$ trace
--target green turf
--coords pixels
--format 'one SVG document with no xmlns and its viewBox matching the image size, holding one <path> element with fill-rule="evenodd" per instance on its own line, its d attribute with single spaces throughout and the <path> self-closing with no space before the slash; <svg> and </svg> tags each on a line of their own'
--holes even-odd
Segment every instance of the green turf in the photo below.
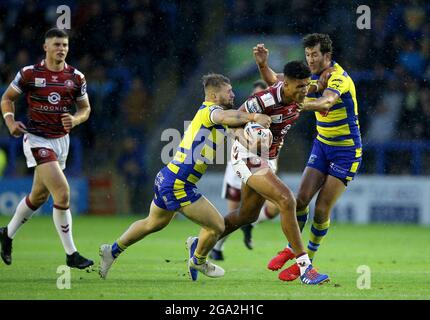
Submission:
<svg viewBox="0 0 430 320">
<path fill-rule="evenodd" d="M 164 230 L 150 236 L 127 250 L 114 265 L 107 281 L 100 280 L 96 272 L 89 273 L 72 269 L 71 289 L 57 290 L 57 267 L 65 262 L 64 253 L 50 217 L 35 217 L 19 232 L 14 242 L 13 265 L 7 266 L 0 261 L 0 299 L 169 299 L 178 300 L 203 299 L 430 299 L 429 243 L 430 229 L 425 227 L 392 225 L 358 225 L 336 224 L 332 226 L 317 256 L 316 263 L 319 270 L 329 273 L 332 279 L 329 284 L 313 287 L 303 285 L 298 281 L 287 283 L 278 280 L 277 273 L 266 269 L 267 262 L 285 243 L 279 224 L 275 222 L 264 223 L 254 229 L 254 251 L 247 250 L 243 245 L 241 231 L 235 232 L 227 242 L 225 251 L 226 261 L 220 263 L 226 270 L 225 278 L 210 279 L 200 275 L 198 282 L 190 282 L 186 272 L 186 257 L 185 240 L 188 236 L 197 234 L 199 228 L 187 220 L 175 220 Z M 98 245 L 115 240 L 135 218 L 75 217 L 74 228 L 75 241 L 81 253 L 98 261 Z M 367 265 L 371 271 L 371 289 L 358 289 L 356 284 L 358 276 L 357 267 L 361 265 Z M 10 220 L 6 217 L 0 217 L 0 225 L 4 225 Z"/>
</svg>

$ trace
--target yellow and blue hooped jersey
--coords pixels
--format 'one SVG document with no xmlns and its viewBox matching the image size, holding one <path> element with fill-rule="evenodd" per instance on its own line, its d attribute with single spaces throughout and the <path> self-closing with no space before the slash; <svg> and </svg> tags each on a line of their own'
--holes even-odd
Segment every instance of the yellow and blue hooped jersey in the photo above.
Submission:
<svg viewBox="0 0 430 320">
<path fill-rule="evenodd" d="M 332 61 L 331 66 L 335 68 L 328 82 L 326 90 L 330 90 L 338 94 L 339 98 L 326 114 L 315 111 L 317 132 L 318 132 L 317 139 L 323 143 L 332 146 L 353 147 L 358 152 L 357 156 L 361 156 L 361 150 L 362 146 L 359 122 L 358 117 L 358 105 L 356 97 L 356 89 L 353 81 L 344 69 L 337 63 Z M 307 99 L 318 99 L 324 94 L 322 92 L 308 94 Z M 313 74 L 310 81 L 317 81 L 319 78 L 319 74 Z"/>
<path fill-rule="evenodd" d="M 205 172 L 209 164 L 214 163 L 216 155 L 217 146 L 224 144 L 225 134 L 227 127 L 222 125 L 213 123 L 211 117 L 212 111 L 223 108 L 214 103 L 205 101 L 201 106 L 195 115 L 184 134 L 183 138 L 177 149 L 176 153 L 173 159 L 166 167 L 176 176 L 177 180 L 174 184 L 182 184 L 187 183 L 196 184 Z"/>
</svg>

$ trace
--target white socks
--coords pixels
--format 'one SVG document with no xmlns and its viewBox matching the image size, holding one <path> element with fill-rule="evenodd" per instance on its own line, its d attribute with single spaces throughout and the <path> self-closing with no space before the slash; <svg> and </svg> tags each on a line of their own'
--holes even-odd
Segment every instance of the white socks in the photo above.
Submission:
<svg viewBox="0 0 430 320">
<path fill-rule="evenodd" d="M 71 213 L 69 209 L 64 210 L 64 209 L 54 205 L 53 212 L 53 218 L 55 226 L 62 242 L 64 248 L 67 254 L 70 255 L 77 251 L 73 240 L 72 233 L 72 218 Z M 14 215 L 9 223 L 7 227 L 8 233 L 9 238 L 13 239 L 20 227 L 31 218 L 34 213 L 38 208 L 30 203 L 28 196 L 21 200 L 16 209 Z"/>
<path fill-rule="evenodd" d="M 54 205 L 53 212 L 53 217 L 54 223 L 63 245 L 65 252 L 69 255 L 77 251 L 73 240 L 72 231 L 72 218 L 71 214 L 70 209 L 66 209 L 58 207 L 59 206 Z"/>
<path fill-rule="evenodd" d="M 9 223 L 7 227 L 8 233 L 8 237 L 12 239 L 13 239 L 20 227 L 31 218 L 31 217 L 38 208 L 34 207 L 30 202 L 28 198 L 28 196 L 27 196 L 21 200 L 16 209 L 14 215 Z"/>
<path fill-rule="evenodd" d="M 296 262 L 300 269 L 300 274 L 303 275 L 306 270 L 311 264 L 311 262 L 309 258 L 308 254 L 304 254 L 299 257 L 296 257 Z"/>
</svg>

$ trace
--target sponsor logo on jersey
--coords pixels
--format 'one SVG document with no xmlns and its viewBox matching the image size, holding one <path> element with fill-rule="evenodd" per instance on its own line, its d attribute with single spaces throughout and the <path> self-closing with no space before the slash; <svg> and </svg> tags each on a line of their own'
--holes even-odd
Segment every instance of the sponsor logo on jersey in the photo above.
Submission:
<svg viewBox="0 0 430 320">
<path fill-rule="evenodd" d="M 75 83 L 71 80 L 69 79 L 64 82 L 65 87 L 70 89 L 73 88 L 74 84 Z"/>
<path fill-rule="evenodd" d="M 262 109 L 258 102 L 257 98 L 253 97 L 255 98 L 252 98 L 246 102 L 246 106 L 249 113 L 261 113 L 262 111 Z"/>
<path fill-rule="evenodd" d="M 291 124 L 287 124 L 281 131 L 281 135 L 285 135 L 292 126 Z"/>
<path fill-rule="evenodd" d="M 282 114 L 277 114 L 279 115 L 272 115 L 270 116 L 272 120 L 272 123 L 282 123 L 283 119 Z"/>
<path fill-rule="evenodd" d="M 265 107 L 275 106 L 275 101 L 273 95 L 269 93 L 263 94 L 260 98 L 262 101 Z"/>
<path fill-rule="evenodd" d="M 49 103 L 54 104 L 58 104 L 61 99 L 60 93 L 59 95 L 57 92 L 52 92 L 48 95 L 48 99 Z"/>
<path fill-rule="evenodd" d="M 37 78 L 36 76 L 35 81 L 35 87 L 46 87 L 46 79 L 44 78 Z"/>
</svg>

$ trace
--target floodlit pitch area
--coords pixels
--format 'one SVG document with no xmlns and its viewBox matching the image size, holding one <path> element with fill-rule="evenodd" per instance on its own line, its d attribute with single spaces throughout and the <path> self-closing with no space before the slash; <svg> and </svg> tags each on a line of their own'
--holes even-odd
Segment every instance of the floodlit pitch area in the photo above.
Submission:
<svg viewBox="0 0 430 320">
<path fill-rule="evenodd" d="M 196 235 L 200 228 L 187 220 L 175 220 L 165 229 L 130 247 L 113 266 L 107 280 L 101 280 L 96 272 L 71 270 L 71 289 L 57 289 L 57 280 L 62 274 L 57 272 L 58 266 L 65 264 L 65 256 L 53 224 L 51 217 L 35 217 L 19 231 L 13 245 L 13 262 L 11 266 L 0 263 L 0 276 L 1 284 L 0 299 L 168 299 L 181 300 L 204 299 L 420 299 L 430 299 L 429 270 L 430 256 L 426 253 L 430 237 L 429 228 L 403 225 L 359 225 L 333 224 L 316 257 L 315 266 L 331 276 L 331 282 L 322 286 L 314 287 L 304 286 L 298 281 L 287 283 L 277 279 L 278 272 L 269 271 L 266 266 L 271 257 L 286 244 L 278 222 L 267 222 L 254 228 L 254 251 L 247 250 L 242 243 L 242 234 L 240 230 L 234 233 L 226 244 L 225 255 L 226 261 L 218 263 L 227 270 L 225 277 L 220 279 L 209 279 L 200 274 L 198 282 L 191 282 L 187 276 L 185 240 L 190 235 Z M 74 233 L 78 249 L 84 255 L 94 259 L 98 266 L 98 248 L 101 243 L 112 243 L 137 217 L 83 217 L 74 218 Z M 357 289 L 357 279 L 361 284 L 366 275 L 357 272 L 357 268 L 363 265 L 370 267 L 370 289 Z M 5 225 L 8 221 L 7 217 L 1 216 L 0 225 Z M 307 231 L 304 236 L 307 243 Z"/>
</svg>

